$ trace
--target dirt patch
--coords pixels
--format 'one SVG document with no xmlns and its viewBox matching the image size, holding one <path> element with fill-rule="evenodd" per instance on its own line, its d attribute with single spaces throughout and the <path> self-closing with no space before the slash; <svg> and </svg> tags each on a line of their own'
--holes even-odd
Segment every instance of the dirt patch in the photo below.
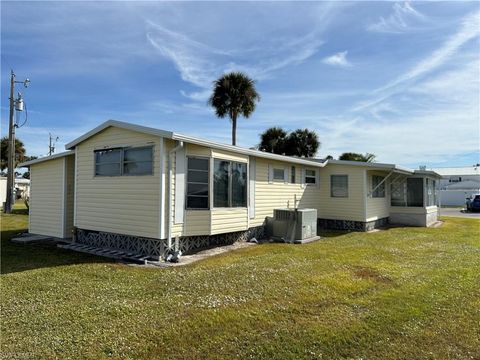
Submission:
<svg viewBox="0 0 480 360">
<path fill-rule="evenodd" d="M 381 274 L 375 270 L 371 268 L 363 267 L 355 267 L 353 271 L 354 275 L 359 278 L 371 280 L 380 283 L 388 284 L 392 284 L 394 282 L 389 277 Z"/>
</svg>

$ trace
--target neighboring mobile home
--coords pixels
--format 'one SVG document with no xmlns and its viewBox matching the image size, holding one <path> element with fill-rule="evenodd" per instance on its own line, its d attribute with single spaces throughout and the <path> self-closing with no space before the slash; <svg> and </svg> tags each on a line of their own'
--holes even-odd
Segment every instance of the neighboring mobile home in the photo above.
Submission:
<svg viewBox="0 0 480 360">
<path fill-rule="evenodd" d="M 66 145 L 69 151 L 24 163 L 30 167 L 31 181 L 30 212 L 30 232 L 67 239 L 74 230 L 75 241 L 94 246 L 131 251 L 158 257 L 175 245 L 183 251 L 260 236 L 264 233 L 266 220 L 278 208 L 312 208 L 317 210 L 319 225 L 329 228 L 366 231 L 390 222 L 409 225 L 427 226 L 436 221 L 435 182 L 439 175 L 430 171 L 415 171 L 391 164 L 369 163 L 330 160 L 325 162 L 279 155 L 217 143 L 162 130 L 110 120 Z"/>
</svg>

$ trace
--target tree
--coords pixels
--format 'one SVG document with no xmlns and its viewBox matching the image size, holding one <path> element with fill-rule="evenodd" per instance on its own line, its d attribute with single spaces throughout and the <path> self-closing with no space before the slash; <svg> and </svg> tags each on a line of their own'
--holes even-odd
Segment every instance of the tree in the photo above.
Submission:
<svg viewBox="0 0 480 360">
<path fill-rule="evenodd" d="M 332 155 L 327 155 L 324 160 L 333 160 L 334 159 Z"/>
<path fill-rule="evenodd" d="M 4 137 L 1 139 L 0 150 L 0 168 L 3 172 L 8 166 L 8 155 L 9 141 L 8 137 Z M 26 151 L 23 142 L 19 139 L 15 139 L 15 156 L 14 161 L 15 167 L 21 162 L 25 161 L 25 155 Z"/>
<path fill-rule="evenodd" d="M 286 155 L 302 157 L 306 157 L 309 158 L 315 156 L 316 153 L 320 145 L 317 134 L 313 131 L 306 129 L 297 129 L 289 134 L 286 140 L 285 153 Z"/>
<path fill-rule="evenodd" d="M 340 155 L 339 160 L 355 161 L 364 162 L 374 162 L 374 161 L 376 157 L 375 155 L 370 153 L 366 153 L 365 155 L 357 153 L 347 152 Z"/>
<path fill-rule="evenodd" d="M 287 132 L 279 127 L 271 127 L 263 132 L 260 136 L 261 140 L 259 146 L 259 150 L 271 153 L 280 154 L 285 154 L 285 148 L 287 136 Z"/>
<path fill-rule="evenodd" d="M 28 171 L 24 173 L 23 172 L 22 178 L 26 179 L 30 179 L 30 172 Z"/>
<path fill-rule="evenodd" d="M 214 82 L 213 93 L 209 100 L 209 104 L 215 109 L 216 115 L 220 118 L 229 117 L 232 124 L 232 145 L 236 145 L 236 134 L 237 120 L 238 116 L 243 116 L 247 118 L 255 111 L 256 103 L 261 99 L 255 88 L 255 82 L 246 75 L 240 72 L 232 72 L 224 75 Z"/>
</svg>

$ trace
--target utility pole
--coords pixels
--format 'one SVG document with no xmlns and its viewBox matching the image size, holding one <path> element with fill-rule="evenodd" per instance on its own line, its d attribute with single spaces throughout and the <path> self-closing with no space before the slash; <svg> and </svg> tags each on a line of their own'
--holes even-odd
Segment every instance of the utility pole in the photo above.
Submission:
<svg viewBox="0 0 480 360">
<path fill-rule="evenodd" d="M 6 202 L 4 208 L 5 213 L 11 213 L 12 209 L 13 199 L 14 175 L 15 169 L 14 163 L 15 151 L 15 140 L 14 117 L 14 97 L 15 75 L 12 69 L 11 72 L 10 90 L 9 107 L 9 133 L 8 160 L 7 187 Z"/>
<path fill-rule="evenodd" d="M 18 111 L 23 111 L 23 103 L 20 104 L 22 101 L 20 93 L 18 99 L 14 99 L 15 83 L 22 83 L 27 88 L 30 81 L 29 79 L 22 81 L 16 81 L 15 71 L 11 70 L 10 92 L 9 105 L 9 130 L 8 159 L 7 187 L 6 200 L 4 207 L 4 213 L 11 213 L 14 200 L 13 198 L 15 174 L 15 129 L 16 125 L 14 121 L 15 108 L 15 104 L 18 103 Z"/>
<path fill-rule="evenodd" d="M 51 133 L 49 133 L 49 150 L 48 155 L 50 156 L 54 153 L 55 149 L 55 143 L 60 139 L 58 138 L 60 137 L 56 136 L 53 143 L 52 145 L 52 140 L 54 136 L 53 137 Z"/>
</svg>

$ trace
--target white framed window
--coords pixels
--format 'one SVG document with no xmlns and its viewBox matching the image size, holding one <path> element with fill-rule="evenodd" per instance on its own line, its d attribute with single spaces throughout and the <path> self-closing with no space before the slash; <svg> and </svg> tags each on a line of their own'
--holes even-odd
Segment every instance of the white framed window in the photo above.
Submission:
<svg viewBox="0 0 480 360">
<path fill-rule="evenodd" d="M 290 182 L 291 184 L 295 184 L 296 182 L 296 168 L 295 166 L 291 166 L 290 172 L 291 170 L 290 177 Z"/>
<path fill-rule="evenodd" d="M 187 198 L 186 205 L 186 209 L 192 210 L 199 209 L 209 209 L 209 159 L 207 158 L 187 157 L 187 185 L 186 194 Z"/>
<path fill-rule="evenodd" d="M 125 176 L 148 175 L 153 175 L 153 146 L 145 146 L 143 147 L 115 148 L 96 150 L 94 152 L 95 167 L 94 172 L 95 176 Z"/>
<path fill-rule="evenodd" d="M 331 175 L 330 178 L 331 193 L 331 197 L 339 197 L 344 198 L 348 197 L 348 175 Z"/>
<path fill-rule="evenodd" d="M 214 159 L 213 184 L 213 195 L 214 207 L 247 207 L 247 163 L 242 163 L 218 159 Z"/>
<path fill-rule="evenodd" d="M 316 172 L 316 170 L 310 169 L 306 169 L 305 172 L 305 182 L 306 184 L 315 185 L 317 181 Z"/>
<path fill-rule="evenodd" d="M 285 178 L 286 172 L 284 168 L 273 168 L 273 180 L 281 181 L 285 181 Z"/>
<path fill-rule="evenodd" d="M 373 175 L 372 178 L 372 197 L 375 198 L 384 198 L 385 196 L 385 184 L 384 177 L 382 176 Z"/>
</svg>

